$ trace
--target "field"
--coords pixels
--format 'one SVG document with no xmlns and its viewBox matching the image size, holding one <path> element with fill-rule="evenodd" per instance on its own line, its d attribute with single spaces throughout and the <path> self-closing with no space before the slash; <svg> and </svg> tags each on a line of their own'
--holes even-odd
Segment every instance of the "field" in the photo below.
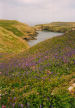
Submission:
<svg viewBox="0 0 75 108">
<path fill-rule="evenodd" d="M 73 89 L 70 93 L 68 89 L 73 84 L 75 83 L 75 31 L 71 31 L 69 32 L 64 34 L 64 35 L 52 38 L 38 44 L 34 46 L 20 54 L 16 55 L 18 56 L 13 57 L 9 60 L 5 60 L 5 61 L 0 63 L 0 104 L 1 106 L 5 106 L 8 108 L 75 108 L 75 89 Z"/>
</svg>

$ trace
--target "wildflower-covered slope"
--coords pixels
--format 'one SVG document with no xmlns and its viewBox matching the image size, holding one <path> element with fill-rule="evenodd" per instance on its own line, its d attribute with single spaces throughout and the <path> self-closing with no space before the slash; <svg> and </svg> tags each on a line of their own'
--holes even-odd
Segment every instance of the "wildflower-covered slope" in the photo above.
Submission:
<svg viewBox="0 0 75 108">
<path fill-rule="evenodd" d="M 6 61 L 2 63 L 0 63 L 0 90 L 1 88 L 0 95 L 0 99 L 1 99 L 0 103 L 1 105 L 10 106 L 10 108 L 14 107 L 15 108 L 19 108 L 17 107 L 24 108 L 54 108 L 75 108 L 75 92 L 69 93 L 68 88 L 74 83 L 75 79 L 75 31 L 71 31 L 73 32 L 67 33 L 62 36 L 55 37 L 51 39 L 49 39 L 36 45 L 28 50 L 28 51 L 21 54 L 13 58 L 9 61 Z"/>
</svg>

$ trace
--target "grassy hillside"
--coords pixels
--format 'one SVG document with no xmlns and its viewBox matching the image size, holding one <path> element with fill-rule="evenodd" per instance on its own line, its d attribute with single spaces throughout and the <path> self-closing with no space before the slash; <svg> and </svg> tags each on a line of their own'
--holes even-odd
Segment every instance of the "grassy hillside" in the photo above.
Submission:
<svg viewBox="0 0 75 108">
<path fill-rule="evenodd" d="M 6 29 L 7 30 L 11 31 L 12 33 L 19 37 L 25 38 L 26 39 L 34 39 L 36 33 L 35 29 L 31 27 L 26 24 L 19 22 L 15 20 L 0 20 L 0 26 Z"/>
<path fill-rule="evenodd" d="M 27 39 L 34 39 L 36 32 L 34 28 L 29 26 L 26 24 L 24 24 L 15 20 L 0 20 L 0 59 L 4 57 L 5 55 L 6 57 L 10 54 L 8 53 L 12 53 L 9 55 L 19 53 L 23 51 L 28 48 L 29 48 L 29 47 L 26 41 L 24 40 Z"/>
<path fill-rule="evenodd" d="M 0 27 L 0 56 L 1 58 L 1 54 L 5 53 L 5 56 L 7 52 L 8 54 L 13 53 L 18 53 L 23 51 L 28 48 L 29 48 L 29 47 L 26 41 L 24 40 L 23 40 L 15 35 L 11 32 L 7 30 L 2 27 Z"/>
<path fill-rule="evenodd" d="M 55 37 L 51 39 L 49 39 L 36 45 L 28 50 L 28 51 L 21 54 L 13 58 L 9 61 L 6 61 L 2 63 L 0 63 L 0 104 L 12 108 L 12 107 L 17 108 L 75 108 L 75 89 L 72 90 L 74 91 L 69 92 L 68 88 L 73 84 L 75 84 L 75 31 L 71 31 L 73 32 L 67 33 L 62 36 Z"/>
<path fill-rule="evenodd" d="M 37 25 L 36 24 L 35 29 L 46 30 L 56 32 L 62 32 L 71 31 L 73 26 L 74 28 L 75 26 L 75 22 L 52 22 L 54 23 L 44 24 Z"/>
</svg>

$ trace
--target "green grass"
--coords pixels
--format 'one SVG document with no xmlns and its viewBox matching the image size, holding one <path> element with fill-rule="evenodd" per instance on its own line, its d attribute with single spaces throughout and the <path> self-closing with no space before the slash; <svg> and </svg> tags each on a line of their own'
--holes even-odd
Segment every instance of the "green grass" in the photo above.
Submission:
<svg viewBox="0 0 75 108">
<path fill-rule="evenodd" d="M 29 49 L 25 52 L 20 54 L 13 58 L 12 57 L 10 61 L 5 61 L 6 65 L 4 64 L 2 64 L 2 69 L 4 65 L 4 69 L 5 70 L 1 70 L 1 72 L 5 72 L 0 76 L 0 87 L 1 91 L 0 91 L 2 96 L 1 97 L 1 105 L 4 104 L 8 106 L 6 107 L 10 106 L 10 108 L 12 108 L 12 106 L 15 102 L 15 108 L 21 107 L 23 104 L 24 108 L 47 108 L 53 108 L 51 107 L 58 108 L 75 108 L 75 94 L 70 94 L 68 90 L 68 89 L 71 85 L 72 80 L 75 79 L 75 31 L 72 31 L 61 36 L 55 37 L 51 39 L 49 39 L 36 45 Z"/>
<path fill-rule="evenodd" d="M 0 20 L 0 26 L 6 29 L 7 30 L 11 31 L 12 33 L 19 37 L 23 37 L 30 36 L 30 37 L 34 35 L 35 35 L 35 30 L 31 27 L 26 24 L 19 22 L 15 20 Z M 31 36 L 31 34 L 32 34 L 32 35 Z"/>
<path fill-rule="evenodd" d="M 11 55 L 13 54 L 16 54 L 24 51 L 24 50 L 28 49 L 29 47 L 28 43 L 25 41 L 25 39 L 33 39 L 34 38 L 34 36 L 36 33 L 35 29 L 33 27 L 28 26 L 28 25 L 15 20 L 0 20 L 0 59 L 4 58 L 4 56 L 7 58 L 8 55 L 10 56 Z M 10 52 L 11 54 L 9 55 Z M 24 38 L 26 38 L 24 39 Z"/>
<path fill-rule="evenodd" d="M 12 53 L 10 54 L 15 53 L 13 54 L 21 52 L 28 48 L 29 47 L 26 41 L 24 40 L 23 40 L 15 35 L 11 32 L 1 27 L 0 28 L 0 53 Z"/>
</svg>

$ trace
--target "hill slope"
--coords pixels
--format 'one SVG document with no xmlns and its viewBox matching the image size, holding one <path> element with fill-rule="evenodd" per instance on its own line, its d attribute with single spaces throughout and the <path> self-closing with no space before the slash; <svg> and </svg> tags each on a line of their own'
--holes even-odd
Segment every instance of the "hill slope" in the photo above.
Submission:
<svg viewBox="0 0 75 108">
<path fill-rule="evenodd" d="M 20 107 L 23 108 L 75 108 L 75 93 L 74 89 L 71 93 L 68 91 L 68 89 L 71 85 L 75 83 L 75 31 L 71 31 L 73 32 L 67 33 L 62 36 L 55 37 L 51 39 L 49 39 L 36 45 L 28 50 L 28 51 L 21 54 L 11 59 L 10 61 L 6 62 L 0 63 L 0 84 L 1 92 L 0 90 L 1 98 L 1 102 L 0 100 L 1 105 L 4 104 L 11 107 L 14 106 L 16 108 Z"/>
<path fill-rule="evenodd" d="M 64 32 L 72 30 L 72 27 L 75 27 L 75 22 L 54 22 L 52 23 L 44 24 L 40 24 L 35 26 L 35 29 L 40 30 L 38 29 L 42 30 L 46 30 L 56 32 Z"/>
<path fill-rule="evenodd" d="M 0 20 L 0 26 L 6 29 L 7 30 L 11 31 L 12 33 L 19 37 L 29 39 L 33 39 L 36 33 L 35 29 L 29 26 L 28 25 L 15 20 Z"/>
<path fill-rule="evenodd" d="M 8 53 L 15 53 L 13 54 L 19 53 L 23 51 L 28 48 L 29 48 L 29 47 L 26 41 L 23 40 L 28 39 L 34 39 L 35 37 L 36 32 L 34 28 L 29 26 L 26 24 L 24 24 L 15 20 L 0 20 L 0 58 L 4 57 L 4 56 L 8 57 L 6 56 L 10 54 Z"/>
<path fill-rule="evenodd" d="M 26 41 L 24 40 L 23 40 L 15 35 L 10 31 L 7 30 L 2 27 L 0 27 L 0 53 L 16 53 L 21 52 L 29 47 L 28 46 L 28 45 Z"/>
</svg>

